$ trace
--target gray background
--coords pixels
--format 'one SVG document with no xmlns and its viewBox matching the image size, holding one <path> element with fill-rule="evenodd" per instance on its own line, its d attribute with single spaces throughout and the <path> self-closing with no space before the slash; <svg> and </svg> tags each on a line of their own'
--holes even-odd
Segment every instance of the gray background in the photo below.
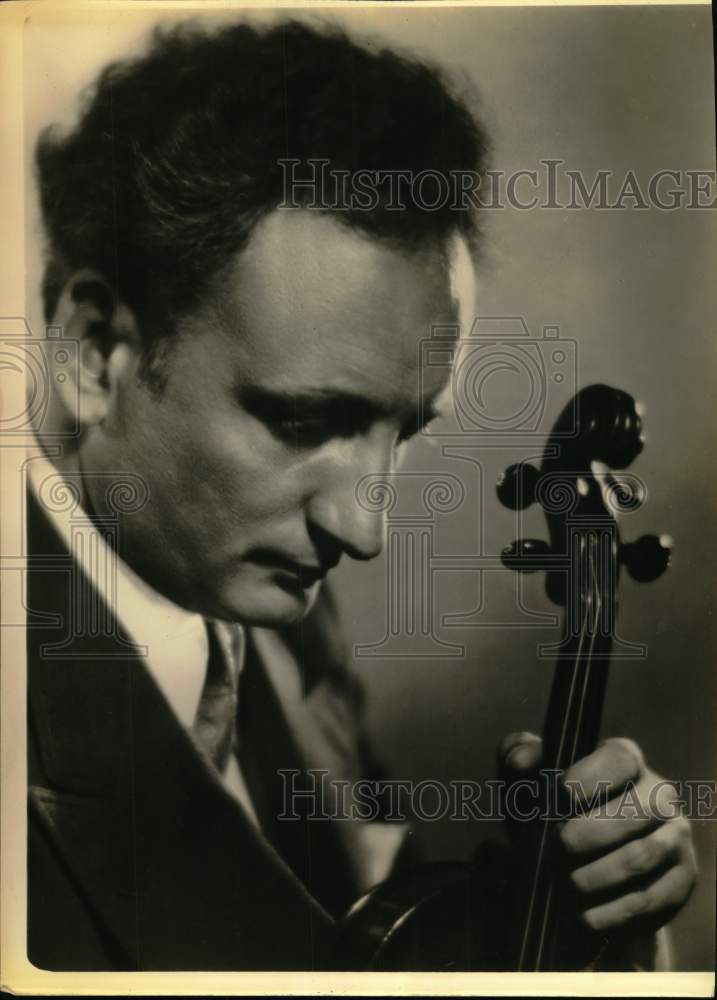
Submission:
<svg viewBox="0 0 717 1000">
<path fill-rule="evenodd" d="M 603 732 L 637 739 L 655 770 L 674 777 L 711 779 L 715 771 L 714 570 L 716 481 L 714 472 L 715 270 L 717 247 L 713 212 L 519 210 L 489 212 L 483 257 L 478 268 L 480 314 L 523 316 L 535 338 L 547 323 L 577 343 L 578 385 L 602 380 L 624 388 L 645 404 L 649 444 L 633 469 L 648 484 L 648 503 L 622 526 L 628 539 L 647 531 L 669 532 L 676 543 L 672 570 L 656 584 L 622 584 L 620 629 L 626 638 L 647 644 L 649 656 L 613 665 Z M 659 169 L 714 170 L 714 108 L 710 11 L 708 7 L 439 9 L 389 7 L 344 9 L 335 15 L 341 23 L 435 58 L 479 87 L 482 114 L 493 134 L 496 170 L 537 169 L 541 158 L 558 158 L 590 179 L 600 168 L 622 177 L 629 168 L 644 182 Z M 491 624 L 518 620 L 514 577 L 506 571 L 486 580 L 483 628 L 444 630 L 442 637 L 465 644 L 466 657 L 356 659 L 356 667 L 367 685 L 370 728 L 395 778 L 450 780 L 491 777 L 497 741 L 510 729 L 539 729 L 551 675 L 550 663 L 536 658 L 537 644 L 557 638 L 557 625 L 521 628 Z M 26 134 L 28 149 L 40 125 L 67 113 L 73 93 L 110 57 L 132 51 L 157 13 L 124 11 L 27 29 Z M 468 498 L 459 511 L 440 519 L 438 547 L 443 552 L 471 551 L 481 530 L 483 552 L 495 553 L 516 536 L 516 516 L 498 505 L 491 487 L 502 467 L 531 452 L 497 448 L 480 454 L 485 488 L 477 495 L 467 466 L 441 462 L 437 449 L 418 443 L 407 457 L 407 469 L 464 474 Z M 678 969 L 713 968 L 715 823 L 694 824 L 702 877 L 692 899 L 673 925 Z M 385 560 L 370 565 L 342 565 L 335 575 L 350 644 L 379 641 L 385 623 Z M 419 824 L 415 834 L 433 857 L 465 856 L 487 831 L 483 825 L 445 821 Z M 445 573 L 436 594 L 437 614 L 469 610 L 478 600 L 477 576 Z M 37 302 L 38 244 L 35 205 L 28 199 L 28 288 L 30 317 L 36 330 L 42 326 Z M 535 612 L 552 612 L 539 577 L 527 581 L 523 599 Z M 519 389 L 499 380 L 490 384 L 498 410 L 510 393 Z M 529 512 L 525 534 L 545 537 L 540 514 Z M 566 399 L 553 391 L 547 397 L 547 423 Z M 417 494 L 401 487 L 408 509 L 417 509 Z"/>
</svg>

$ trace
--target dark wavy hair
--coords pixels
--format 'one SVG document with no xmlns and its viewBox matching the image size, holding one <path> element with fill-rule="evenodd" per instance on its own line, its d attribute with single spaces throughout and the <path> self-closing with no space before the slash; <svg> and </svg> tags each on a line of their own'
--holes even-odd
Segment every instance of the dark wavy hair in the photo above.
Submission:
<svg viewBox="0 0 717 1000">
<path fill-rule="evenodd" d="M 99 76 L 71 133 L 59 137 L 51 126 L 38 140 L 36 162 L 48 249 L 43 289 L 45 315 L 51 317 L 65 281 L 77 268 L 96 268 L 140 319 L 146 347 L 171 333 L 174 319 L 197 304 L 210 279 L 231 256 L 242 249 L 258 220 L 282 202 L 284 173 L 280 159 L 328 159 L 330 170 L 484 171 L 487 137 L 463 100 L 454 94 L 439 69 L 369 43 L 358 44 L 337 28 L 287 21 L 266 29 L 239 22 L 210 31 L 191 21 L 154 31 L 148 51 L 139 58 L 111 63 Z M 428 212 L 408 202 L 402 211 L 388 210 L 382 202 L 374 210 L 341 212 L 336 217 L 377 237 L 413 247 L 460 231 L 473 240 L 477 230 L 473 211 L 446 208 Z"/>
</svg>

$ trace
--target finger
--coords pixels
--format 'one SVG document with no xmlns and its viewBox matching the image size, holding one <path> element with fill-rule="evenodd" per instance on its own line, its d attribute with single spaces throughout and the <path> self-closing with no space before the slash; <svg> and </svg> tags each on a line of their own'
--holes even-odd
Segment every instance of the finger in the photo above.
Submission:
<svg viewBox="0 0 717 1000">
<path fill-rule="evenodd" d="M 579 855 L 593 852 L 602 854 L 611 849 L 645 834 L 651 829 L 664 821 L 667 814 L 666 800 L 676 794 L 674 786 L 667 782 L 655 782 L 655 776 L 648 772 L 637 784 L 628 784 L 621 795 L 584 815 L 569 819 L 560 830 L 560 838 L 564 849 L 568 855 Z M 654 794 L 656 788 L 659 794 Z"/>
<path fill-rule="evenodd" d="M 601 931 L 621 927 L 633 922 L 650 921 L 655 927 L 665 922 L 685 903 L 694 886 L 695 880 L 693 872 L 687 866 L 679 865 L 671 868 L 651 885 L 644 889 L 631 892 L 617 899 L 585 911 L 581 917 L 592 930 Z"/>
<path fill-rule="evenodd" d="M 657 873 L 671 863 L 678 861 L 684 844 L 686 820 L 678 820 L 664 825 L 646 836 L 630 841 L 607 855 L 574 870 L 569 877 L 579 893 L 588 894 L 609 890 L 642 877 Z"/>
<path fill-rule="evenodd" d="M 597 794 L 609 798 L 620 791 L 630 782 L 636 782 L 645 770 L 644 758 L 638 745 L 632 740 L 625 738 L 613 738 L 605 741 L 593 752 L 571 766 L 565 773 L 563 780 L 566 785 L 579 801 L 590 802 Z"/>
<path fill-rule="evenodd" d="M 532 732 L 522 731 L 509 734 L 502 742 L 498 750 L 498 760 L 500 773 L 507 780 L 538 769 L 542 755 L 542 739 Z"/>
</svg>

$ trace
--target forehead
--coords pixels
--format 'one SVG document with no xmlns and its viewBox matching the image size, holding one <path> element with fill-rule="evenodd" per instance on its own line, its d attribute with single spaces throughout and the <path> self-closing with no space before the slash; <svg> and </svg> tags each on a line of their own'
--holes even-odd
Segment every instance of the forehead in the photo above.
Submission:
<svg viewBox="0 0 717 1000">
<path fill-rule="evenodd" d="M 210 293 L 212 309 L 239 371 L 247 378 L 285 391 L 305 387 L 331 387 L 381 397 L 386 403 L 415 393 L 418 381 L 420 339 L 430 336 L 432 323 L 458 322 L 458 287 L 451 255 L 436 248 L 410 252 L 383 243 L 352 229 L 327 214 L 305 210 L 275 210 L 256 227 L 247 247 L 222 270 Z"/>
</svg>

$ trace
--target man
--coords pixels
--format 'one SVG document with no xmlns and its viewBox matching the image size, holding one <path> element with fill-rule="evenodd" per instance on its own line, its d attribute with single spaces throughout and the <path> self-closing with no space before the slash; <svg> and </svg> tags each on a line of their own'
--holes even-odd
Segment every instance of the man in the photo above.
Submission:
<svg viewBox="0 0 717 1000">
<path fill-rule="evenodd" d="M 337 782 L 380 775 L 362 730 L 360 693 L 345 666 L 325 577 L 342 556 L 370 560 L 382 549 L 383 521 L 356 502 L 356 485 L 365 475 L 394 469 L 403 444 L 438 406 L 446 374 L 419 370 L 418 342 L 435 322 L 471 321 L 470 257 L 477 235 L 471 202 L 427 211 L 413 203 L 396 210 L 390 184 L 368 203 L 332 209 L 331 193 L 298 184 L 285 208 L 285 163 L 327 161 L 332 171 L 477 172 L 483 170 L 487 139 L 435 69 L 357 44 L 340 33 L 290 23 L 263 30 L 235 24 L 210 34 L 188 25 L 155 37 L 146 56 L 105 69 L 75 129 L 67 137 L 44 136 L 38 147 L 39 183 L 49 248 L 44 290 L 46 318 L 79 345 L 79 367 L 59 384 L 66 415 L 79 423 L 80 435 L 49 465 L 43 457 L 29 462 L 28 672 L 29 676 L 29 958 L 38 966 L 60 969 L 319 969 L 329 964 L 335 921 L 359 895 L 399 864 L 407 849 L 402 829 L 391 823 L 281 821 L 281 769 L 324 768 Z M 684 904 L 694 881 L 694 858 L 687 823 L 679 816 L 662 822 L 650 793 L 658 781 L 630 741 L 614 739 L 569 771 L 589 797 L 600 779 L 616 793 L 633 781 L 650 819 L 575 817 L 561 829 L 585 926 L 642 946 Z M 502 745 L 505 773 L 526 773 L 540 762 L 538 738 L 517 733 Z M 59 481 L 75 492 L 69 509 L 53 509 Z M 132 486 L 136 502 L 122 502 L 113 486 Z"/>
</svg>

